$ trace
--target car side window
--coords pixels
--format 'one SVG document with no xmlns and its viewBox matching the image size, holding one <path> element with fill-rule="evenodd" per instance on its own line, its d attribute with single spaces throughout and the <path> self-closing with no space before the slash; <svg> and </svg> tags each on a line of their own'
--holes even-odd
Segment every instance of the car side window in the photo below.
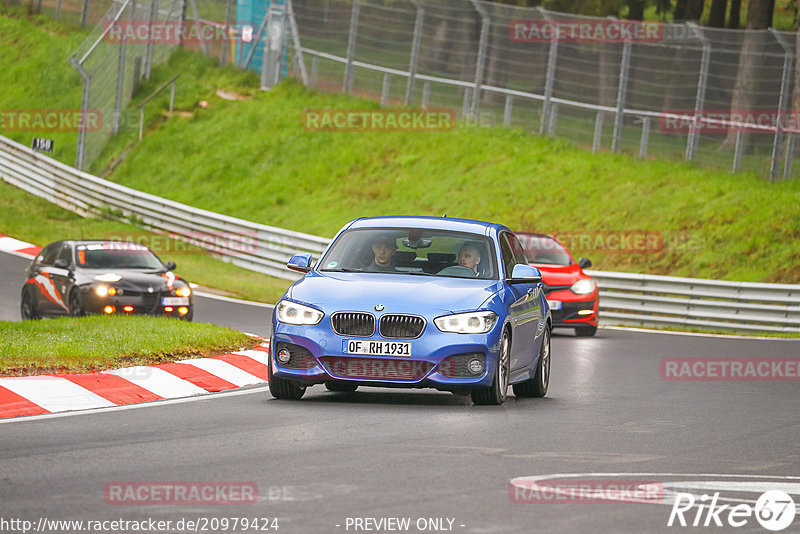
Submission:
<svg viewBox="0 0 800 534">
<path fill-rule="evenodd" d="M 505 275 L 506 278 L 510 278 L 516 261 L 513 253 L 504 234 L 500 236 L 500 246 L 503 265 L 504 265 Z"/>
<path fill-rule="evenodd" d="M 64 245 L 58 255 L 56 259 L 65 260 L 68 266 L 72 266 L 72 245 Z"/>
<path fill-rule="evenodd" d="M 515 259 L 516 264 L 527 264 L 529 263 L 525 253 L 524 249 L 515 234 L 506 234 L 506 237 L 509 241 L 510 246 Z"/>
<path fill-rule="evenodd" d="M 36 263 L 45 266 L 49 265 L 53 265 L 57 256 L 60 246 L 55 244 L 49 245 L 42 251 L 37 259 Z"/>
</svg>

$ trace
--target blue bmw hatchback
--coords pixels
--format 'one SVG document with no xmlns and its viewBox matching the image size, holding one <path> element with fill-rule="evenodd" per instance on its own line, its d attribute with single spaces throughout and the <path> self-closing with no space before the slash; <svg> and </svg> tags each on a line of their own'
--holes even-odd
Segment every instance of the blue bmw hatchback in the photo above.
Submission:
<svg viewBox="0 0 800 534">
<path fill-rule="evenodd" d="M 475 404 L 503 404 L 510 385 L 517 397 L 542 397 L 547 393 L 550 377 L 550 333 L 553 320 L 542 290 L 541 273 L 530 265 L 515 234 L 502 225 L 463 219 L 424 217 L 381 217 L 356 219 L 343 227 L 314 266 L 310 254 L 296 254 L 287 266 L 306 275 L 290 287 L 276 306 L 270 348 L 269 384 L 271 395 L 280 399 L 300 399 L 310 385 L 323 384 L 331 391 L 354 392 L 358 386 L 433 388 L 471 396 Z"/>
</svg>

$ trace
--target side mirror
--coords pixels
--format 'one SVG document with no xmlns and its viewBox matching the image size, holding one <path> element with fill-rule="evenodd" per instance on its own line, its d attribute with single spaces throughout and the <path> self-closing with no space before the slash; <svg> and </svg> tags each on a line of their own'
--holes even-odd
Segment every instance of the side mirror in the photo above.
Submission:
<svg viewBox="0 0 800 534">
<path fill-rule="evenodd" d="M 511 279 L 508 279 L 508 283 L 512 284 L 525 283 L 538 283 L 542 282 L 542 276 L 540 270 L 529 265 L 522 264 L 518 264 L 513 267 Z"/>
<path fill-rule="evenodd" d="M 57 268 L 64 269 L 68 269 L 69 265 L 67 261 L 63 259 L 56 259 L 53 265 Z"/>
<path fill-rule="evenodd" d="M 170 261 L 165 264 L 165 265 L 167 269 L 171 271 L 172 270 L 176 269 L 176 263 L 171 261 Z"/>
<path fill-rule="evenodd" d="M 300 254 L 297 254 L 292 257 L 287 264 L 288 268 L 295 271 L 305 273 L 309 272 L 311 268 L 311 261 L 312 257 L 310 253 L 304 253 Z"/>
<path fill-rule="evenodd" d="M 579 260 L 578 264 L 581 269 L 586 269 L 592 266 L 592 261 L 587 258 L 580 257 Z"/>
</svg>

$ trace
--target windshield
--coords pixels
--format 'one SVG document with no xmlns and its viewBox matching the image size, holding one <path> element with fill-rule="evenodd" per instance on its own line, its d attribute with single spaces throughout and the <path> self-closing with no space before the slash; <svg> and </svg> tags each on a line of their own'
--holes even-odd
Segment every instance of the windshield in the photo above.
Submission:
<svg viewBox="0 0 800 534">
<path fill-rule="evenodd" d="M 448 231 L 410 228 L 351 229 L 340 235 L 319 264 L 319 270 L 325 272 L 354 272 L 401 273 L 425 276 L 441 276 L 465 278 L 497 279 L 497 265 L 492 241 L 484 235 Z"/>
<path fill-rule="evenodd" d="M 80 245 L 76 247 L 78 266 L 85 268 L 104 268 L 158 270 L 164 270 L 165 266 L 161 262 L 147 247 L 135 243 L 119 242 L 104 242 L 102 243 Z"/>
<path fill-rule="evenodd" d="M 574 264 L 569 254 L 561 244 L 553 238 L 545 236 L 537 236 L 525 234 L 517 234 L 521 244 L 530 263 L 558 265 L 564 266 Z"/>
</svg>

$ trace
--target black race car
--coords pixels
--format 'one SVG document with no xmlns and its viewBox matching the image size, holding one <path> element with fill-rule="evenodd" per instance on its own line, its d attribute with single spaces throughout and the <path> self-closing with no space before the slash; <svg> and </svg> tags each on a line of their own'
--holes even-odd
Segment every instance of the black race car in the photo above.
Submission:
<svg viewBox="0 0 800 534">
<path fill-rule="evenodd" d="M 147 247 L 133 242 L 117 241 L 84 240 L 54 242 L 43 248 L 26 270 L 28 278 L 21 291 L 21 315 L 23 320 L 62 315 L 82 316 L 88 313 L 103 314 L 133 314 L 164 315 L 189 320 L 193 318 L 193 294 L 188 282 L 174 274 L 175 264 L 171 262 L 164 263 Z"/>
</svg>

